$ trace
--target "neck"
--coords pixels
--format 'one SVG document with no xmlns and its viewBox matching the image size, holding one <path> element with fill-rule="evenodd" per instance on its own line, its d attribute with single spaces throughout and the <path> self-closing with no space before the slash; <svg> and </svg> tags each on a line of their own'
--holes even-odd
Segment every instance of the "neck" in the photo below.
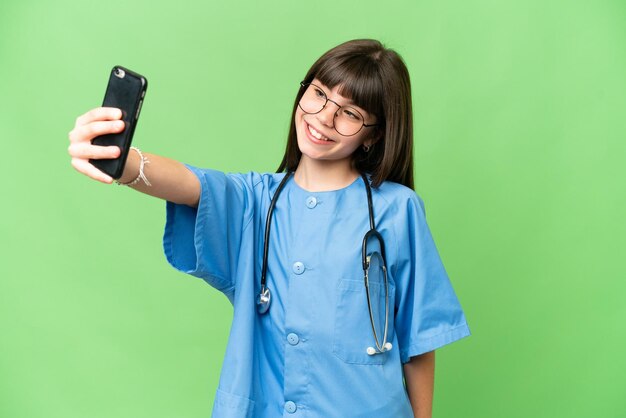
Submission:
<svg viewBox="0 0 626 418">
<path fill-rule="evenodd" d="M 359 174 L 354 168 L 349 160 L 343 161 L 327 161 L 313 160 L 303 155 L 294 174 L 294 181 L 302 188 L 311 192 L 317 192 L 337 190 L 346 187 L 355 181 Z"/>
</svg>

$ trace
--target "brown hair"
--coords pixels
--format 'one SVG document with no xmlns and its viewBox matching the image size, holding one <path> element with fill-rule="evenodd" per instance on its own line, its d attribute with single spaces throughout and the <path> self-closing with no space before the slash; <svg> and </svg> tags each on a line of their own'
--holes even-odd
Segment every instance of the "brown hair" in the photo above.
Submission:
<svg viewBox="0 0 626 418">
<path fill-rule="evenodd" d="M 365 39 L 348 41 L 328 51 L 315 62 L 304 78 L 303 83 L 309 83 L 315 78 L 331 89 L 339 85 L 339 93 L 377 118 L 377 125 L 373 134 L 376 139 L 367 153 L 361 147 L 354 152 L 353 161 L 357 170 L 371 174 L 373 188 L 377 187 L 384 181 L 389 180 L 413 188 L 413 130 L 410 81 L 408 71 L 402 59 L 395 51 L 385 48 L 379 41 Z M 298 147 L 295 125 L 295 114 L 304 89 L 300 88 L 294 103 L 289 134 L 284 156 L 277 171 L 295 171 L 300 160 L 301 153 Z"/>
</svg>

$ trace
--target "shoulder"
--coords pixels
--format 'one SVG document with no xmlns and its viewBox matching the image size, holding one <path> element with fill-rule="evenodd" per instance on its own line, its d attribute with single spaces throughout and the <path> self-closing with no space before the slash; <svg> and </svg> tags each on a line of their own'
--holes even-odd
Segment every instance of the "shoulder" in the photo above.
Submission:
<svg viewBox="0 0 626 418">
<path fill-rule="evenodd" d="M 263 173 L 250 171 L 245 173 L 229 172 L 224 172 L 212 169 L 195 167 L 190 165 L 186 166 L 199 178 L 209 183 L 214 182 L 220 183 L 226 181 L 238 187 L 239 189 L 251 191 L 263 189 L 270 189 L 279 183 L 285 174 L 283 173 Z"/>
<path fill-rule="evenodd" d="M 384 181 L 379 187 L 372 189 L 373 193 L 383 199 L 387 205 L 410 211 L 411 212 L 417 211 L 421 214 L 424 214 L 424 203 L 421 197 L 412 189 L 401 184 L 389 181 Z"/>
<path fill-rule="evenodd" d="M 245 173 L 228 173 L 227 175 L 233 182 L 246 189 L 256 194 L 256 193 L 271 192 L 276 189 L 278 185 L 284 177 L 286 173 L 268 173 L 252 172 L 253 171 Z"/>
</svg>

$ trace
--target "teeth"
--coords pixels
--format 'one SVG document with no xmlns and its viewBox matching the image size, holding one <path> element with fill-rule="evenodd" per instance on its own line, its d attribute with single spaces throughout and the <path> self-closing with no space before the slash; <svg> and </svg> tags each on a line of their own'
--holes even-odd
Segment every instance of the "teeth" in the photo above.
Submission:
<svg viewBox="0 0 626 418">
<path fill-rule="evenodd" d="M 329 141 L 329 139 L 328 138 L 323 136 L 320 132 L 317 131 L 309 125 L 309 130 L 312 135 L 319 140 Z"/>
</svg>

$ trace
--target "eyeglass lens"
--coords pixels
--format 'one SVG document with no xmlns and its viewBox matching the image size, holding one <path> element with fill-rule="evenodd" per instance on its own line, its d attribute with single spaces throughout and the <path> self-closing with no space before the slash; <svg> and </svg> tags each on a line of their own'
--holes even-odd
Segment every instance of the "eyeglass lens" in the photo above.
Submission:
<svg viewBox="0 0 626 418">
<path fill-rule="evenodd" d="M 342 135 L 347 136 L 354 135 L 360 131 L 364 124 L 364 118 L 358 110 L 350 106 L 341 106 L 334 115 L 334 127 L 336 131 Z M 313 114 L 321 112 L 327 105 L 329 101 L 324 91 L 318 86 L 312 83 L 303 85 L 306 89 L 299 103 L 300 108 L 306 113 Z"/>
</svg>

